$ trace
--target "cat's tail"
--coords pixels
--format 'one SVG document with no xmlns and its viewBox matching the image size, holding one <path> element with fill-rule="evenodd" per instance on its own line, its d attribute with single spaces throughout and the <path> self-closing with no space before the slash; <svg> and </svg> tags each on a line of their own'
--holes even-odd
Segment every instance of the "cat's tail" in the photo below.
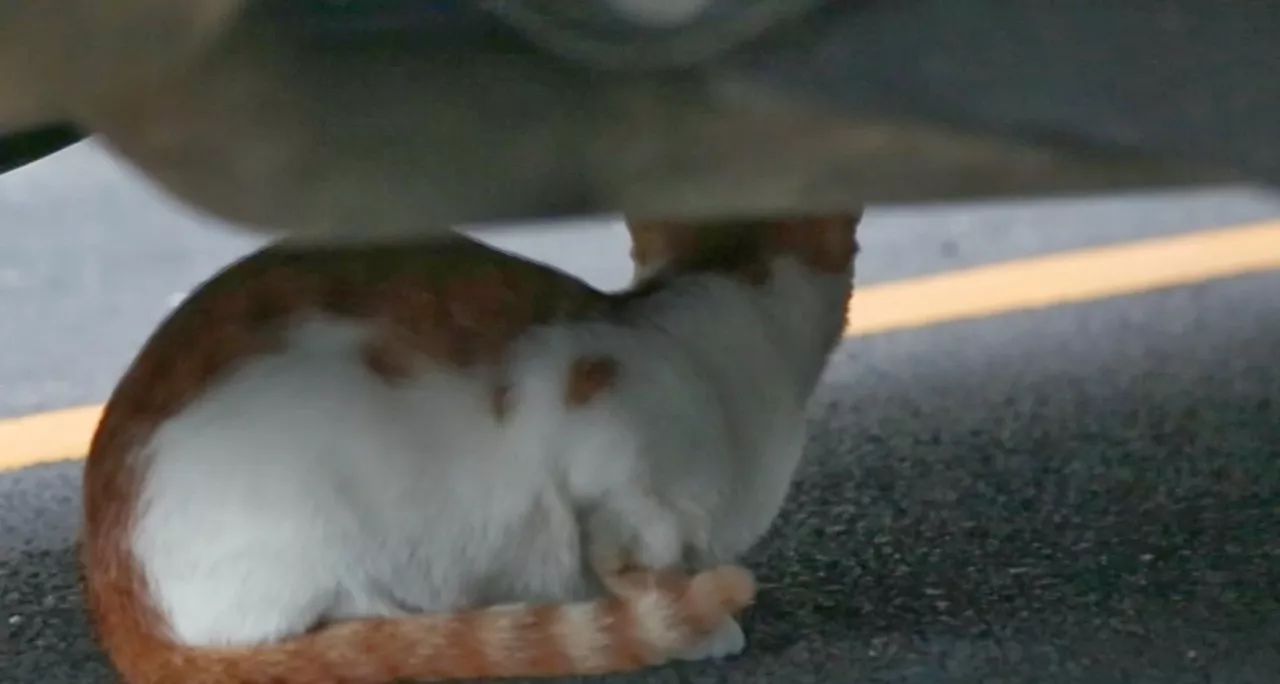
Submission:
<svg viewBox="0 0 1280 684">
<path fill-rule="evenodd" d="M 179 645 L 156 630 L 157 621 L 146 615 L 138 587 L 113 586 L 107 594 L 90 585 L 91 612 L 106 624 L 99 625 L 104 647 L 128 684 L 383 684 L 388 682 L 568 676 L 628 672 L 670 661 L 678 653 L 698 646 L 709 634 L 755 599 L 755 583 L 749 572 L 737 566 L 726 566 L 692 575 L 636 572 L 613 584 L 616 595 L 597 601 L 539 606 L 519 604 L 451 614 L 354 621 L 331 624 L 310 633 L 273 644 L 241 648 L 196 648 Z"/>
</svg>

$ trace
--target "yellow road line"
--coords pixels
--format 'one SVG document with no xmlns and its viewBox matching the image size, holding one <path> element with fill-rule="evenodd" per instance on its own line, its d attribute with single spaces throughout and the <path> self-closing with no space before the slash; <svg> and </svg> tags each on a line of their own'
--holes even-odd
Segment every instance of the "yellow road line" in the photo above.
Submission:
<svg viewBox="0 0 1280 684">
<path fill-rule="evenodd" d="M 989 316 L 1140 293 L 1254 273 L 1280 270 L 1280 221 L 1269 222 L 1059 253 L 888 283 L 861 289 L 852 299 L 847 336 L 870 335 Z"/>
<path fill-rule="evenodd" d="M 851 318 L 846 335 L 862 336 L 1139 293 L 1236 276 L 1280 270 L 1280 221 L 1276 221 L 1054 254 L 860 288 L 851 305 Z M 39 464 L 82 457 L 101 414 L 101 406 L 86 406 L 0 421 L 0 472 Z"/>
<path fill-rule="evenodd" d="M 10 419 L 0 420 L 0 472 L 46 463 L 83 457 L 87 451 L 88 443 L 101 415 L 102 406 L 85 406 L 42 413 Z"/>
</svg>

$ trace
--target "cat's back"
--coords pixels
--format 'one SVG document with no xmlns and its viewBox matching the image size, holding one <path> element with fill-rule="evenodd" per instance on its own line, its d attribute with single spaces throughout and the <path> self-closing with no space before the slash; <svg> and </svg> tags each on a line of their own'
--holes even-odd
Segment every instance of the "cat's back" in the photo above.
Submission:
<svg viewBox="0 0 1280 684">
<path fill-rule="evenodd" d="M 346 352 L 367 371 L 389 385 L 406 379 L 424 366 L 466 373 L 496 362 L 516 338 L 535 325 L 584 315 L 607 306 L 607 297 L 569 275 L 464 238 L 410 244 L 322 246 L 272 245 L 230 266 L 199 287 L 151 336 L 111 396 L 100 432 L 127 423 L 135 433 L 140 423 L 158 424 L 182 411 L 188 404 L 245 367 L 264 363 L 273 368 Z"/>
</svg>

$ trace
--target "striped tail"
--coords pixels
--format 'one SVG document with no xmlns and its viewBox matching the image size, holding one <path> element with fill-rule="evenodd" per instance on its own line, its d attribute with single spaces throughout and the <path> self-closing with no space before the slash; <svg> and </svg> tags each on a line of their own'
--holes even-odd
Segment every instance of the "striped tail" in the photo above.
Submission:
<svg viewBox="0 0 1280 684">
<path fill-rule="evenodd" d="M 697 646 L 719 626 L 754 600 L 756 584 L 748 571 L 736 566 L 726 566 L 692 575 L 635 571 L 611 583 L 617 595 L 590 602 L 537 606 L 518 604 L 459 613 L 337 623 L 286 641 L 254 647 L 220 649 L 185 647 L 158 635 L 151 620 L 128 619 L 139 611 L 116 612 L 133 592 L 117 584 L 112 596 L 90 591 L 105 647 L 128 684 L 385 684 L 390 682 L 593 675 L 633 671 L 668 662 L 678 653 Z"/>
</svg>

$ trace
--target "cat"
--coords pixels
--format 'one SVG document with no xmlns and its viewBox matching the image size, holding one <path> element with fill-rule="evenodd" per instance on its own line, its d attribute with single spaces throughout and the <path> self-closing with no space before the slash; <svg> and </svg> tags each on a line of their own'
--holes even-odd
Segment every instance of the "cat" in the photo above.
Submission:
<svg viewBox="0 0 1280 684">
<path fill-rule="evenodd" d="M 109 400 L 86 461 L 82 558 L 87 606 L 102 647 L 128 684 L 316 683 L 580 675 L 631 671 L 677 659 L 727 656 L 746 647 L 736 615 L 755 599 L 754 578 L 734 561 L 765 533 L 782 504 L 804 443 L 804 406 L 846 324 L 860 212 L 804 218 L 700 223 L 629 221 L 636 282 L 620 294 L 601 293 L 573 277 L 461 236 L 411 243 L 316 248 L 282 242 L 247 257 L 202 285 L 153 334 Z"/>
</svg>

